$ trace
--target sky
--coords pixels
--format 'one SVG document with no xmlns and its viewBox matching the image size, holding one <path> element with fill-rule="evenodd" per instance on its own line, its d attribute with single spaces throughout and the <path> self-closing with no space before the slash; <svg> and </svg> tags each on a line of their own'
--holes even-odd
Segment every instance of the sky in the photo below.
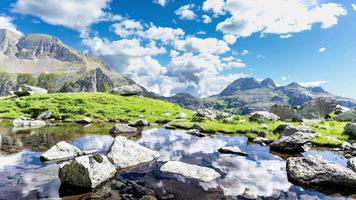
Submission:
<svg viewBox="0 0 356 200">
<path fill-rule="evenodd" d="M 304 86 L 321 86 L 333 94 L 356 99 L 356 0 L 193 0 L 42 0 L 0 0 L 0 28 L 6 28 L 24 35 L 35 33 L 42 33 L 56 36 L 69 46 L 101 58 L 113 69 L 135 81 L 149 90 L 165 96 L 186 92 L 198 97 L 204 97 L 217 94 L 233 81 L 242 77 L 254 77 L 258 79 L 271 78 L 279 85 L 285 85 L 291 82 L 296 82 Z"/>
</svg>

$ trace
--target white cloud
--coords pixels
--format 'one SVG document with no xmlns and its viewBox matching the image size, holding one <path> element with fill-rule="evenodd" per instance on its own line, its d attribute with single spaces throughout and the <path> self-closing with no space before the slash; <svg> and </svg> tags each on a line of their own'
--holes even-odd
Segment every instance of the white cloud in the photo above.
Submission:
<svg viewBox="0 0 356 200">
<path fill-rule="evenodd" d="M 149 39 L 162 41 L 166 43 L 180 38 L 181 37 L 185 34 L 183 30 L 179 28 L 176 29 L 168 27 L 157 27 L 153 25 L 150 28 L 143 33 L 143 37 Z"/>
<path fill-rule="evenodd" d="M 311 82 L 298 82 L 298 84 L 304 87 L 317 87 L 325 84 L 329 82 L 327 81 L 315 81 Z"/>
<path fill-rule="evenodd" d="M 242 57 L 243 56 L 247 56 L 245 55 L 249 54 L 249 51 L 245 49 L 241 52 Z"/>
<path fill-rule="evenodd" d="M 189 4 L 185 5 L 181 7 L 177 10 L 176 9 L 175 14 L 179 16 L 181 18 L 179 19 L 190 20 L 194 20 L 196 17 L 196 15 L 192 9 L 194 8 L 194 4 Z"/>
<path fill-rule="evenodd" d="M 224 10 L 232 15 L 232 16 L 219 23 L 216 28 L 225 34 L 234 35 L 238 37 L 248 37 L 254 33 L 286 35 L 312 29 L 312 24 L 321 24 L 321 28 L 329 28 L 337 24 L 339 16 L 346 15 L 347 11 L 342 5 L 333 3 L 315 4 L 316 2 L 295 0 L 274 0 L 273 2 L 262 0 L 249 1 L 239 0 L 227 0 L 224 7 Z"/>
<path fill-rule="evenodd" d="M 217 15 L 221 15 L 225 13 L 224 12 L 223 8 L 225 4 L 225 0 L 208 0 L 204 1 L 202 9 L 204 10 L 202 11 L 212 11 L 217 17 Z"/>
<path fill-rule="evenodd" d="M 327 48 L 323 47 L 319 49 L 318 52 L 321 53 L 325 52 L 327 50 L 325 49 Z"/>
<path fill-rule="evenodd" d="M 216 39 L 217 38 L 207 38 L 203 39 L 195 37 L 189 37 L 184 40 L 179 40 L 175 41 L 174 46 L 174 48 L 181 51 L 198 53 L 213 54 L 221 54 L 231 50 L 230 49 L 228 45 L 225 41 Z"/>
<path fill-rule="evenodd" d="M 356 11 L 356 4 L 353 4 L 351 5 L 354 11 Z"/>
<path fill-rule="evenodd" d="M 19 34 L 22 35 L 22 34 L 17 28 L 15 24 L 13 24 L 12 19 L 11 17 L 5 16 L 0 16 L 0 29 L 7 29 Z"/>
<path fill-rule="evenodd" d="M 287 39 L 293 37 L 293 35 L 291 34 L 283 34 L 285 35 L 280 35 L 280 38 L 283 39 Z"/>
<path fill-rule="evenodd" d="M 288 80 L 290 77 L 291 76 L 283 76 L 280 78 L 284 81 Z"/>
<path fill-rule="evenodd" d="M 111 27 L 117 35 L 121 36 L 122 37 L 126 37 L 136 33 L 143 30 L 143 25 L 138 21 L 133 20 L 129 19 L 125 19 L 121 21 L 112 25 Z"/>
<path fill-rule="evenodd" d="M 168 0 L 154 0 L 153 2 L 157 4 L 158 4 L 163 7 L 166 6 L 167 2 L 168 4 Z"/>
<path fill-rule="evenodd" d="M 234 35 L 227 34 L 223 36 L 224 41 L 225 41 L 230 44 L 234 44 L 236 42 L 237 38 L 235 35 Z"/>
<path fill-rule="evenodd" d="M 40 1 L 36 0 L 18 0 L 14 5 L 13 10 L 18 13 L 23 14 L 27 14 L 39 17 L 43 21 L 50 24 L 55 25 L 61 25 L 79 31 L 83 34 L 87 34 L 88 28 L 93 24 L 113 17 L 108 11 L 111 0 L 87 0 L 83 1 L 73 0 L 42 0 Z"/>
<path fill-rule="evenodd" d="M 207 15 L 203 15 L 202 17 L 203 19 L 203 23 L 208 24 L 212 22 L 211 18 Z"/>
</svg>

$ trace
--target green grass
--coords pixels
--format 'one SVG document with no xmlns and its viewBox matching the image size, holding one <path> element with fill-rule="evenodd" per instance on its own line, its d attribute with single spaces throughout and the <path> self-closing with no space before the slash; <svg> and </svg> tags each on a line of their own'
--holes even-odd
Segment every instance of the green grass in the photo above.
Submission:
<svg viewBox="0 0 356 200">
<path fill-rule="evenodd" d="M 323 122 L 315 123 L 317 122 L 306 124 L 309 126 L 313 127 L 315 131 L 321 135 L 321 137 L 315 138 L 312 142 L 317 145 L 320 146 L 340 146 L 344 141 L 348 139 L 348 136 L 343 133 L 344 132 L 344 128 L 347 123 L 346 122 L 330 121 L 321 121 Z M 338 140 L 334 140 L 331 138 L 334 138 Z"/>
<path fill-rule="evenodd" d="M 0 118 L 15 118 L 20 116 L 35 117 L 42 111 L 49 109 L 53 113 L 53 117 L 56 118 L 64 117 L 65 121 L 69 122 L 79 120 L 85 117 L 90 117 L 96 121 L 115 121 L 117 120 L 130 121 L 143 118 L 151 122 L 157 122 L 172 121 L 178 113 L 182 112 L 186 113 L 189 120 L 192 116 L 193 112 L 171 103 L 159 100 L 136 96 L 126 97 L 105 93 L 57 93 L 55 94 L 35 95 L 26 97 L 16 98 L 0 98 Z M 163 116 L 163 113 L 168 113 L 172 114 L 169 116 Z"/>
</svg>

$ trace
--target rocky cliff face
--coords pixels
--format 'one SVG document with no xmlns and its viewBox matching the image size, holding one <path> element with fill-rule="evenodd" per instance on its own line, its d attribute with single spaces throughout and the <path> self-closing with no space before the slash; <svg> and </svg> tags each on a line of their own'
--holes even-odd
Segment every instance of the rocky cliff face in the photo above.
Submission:
<svg viewBox="0 0 356 200">
<path fill-rule="evenodd" d="M 98 59 L 77 51 L 69 47 L 57 38 L 49 35 L 39 34 L 33 34 L 26 36 L 22 36 L 11 31 L 0 28 L 0 95 L 7 95 L 11 91 L 16 90 L 20 84 L 26 84 L 41 87 L 46 89 L 50 92 L 86 92 L 109 91 L 117 87 L 135 84 L 135 82 L 113 71 L 102 61 Z M 145 89 L 145 94 L 151 95 Z"/>
</svg>

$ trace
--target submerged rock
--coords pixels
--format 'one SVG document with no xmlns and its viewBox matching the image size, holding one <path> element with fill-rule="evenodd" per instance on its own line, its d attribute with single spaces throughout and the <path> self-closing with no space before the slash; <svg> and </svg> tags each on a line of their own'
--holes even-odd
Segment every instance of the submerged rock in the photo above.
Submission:
<svg viewBox="0 0 356 200">
<path fill-rule="evenodd" d="M 344 134 L 349 135 L 351 139 L 354 138 L 356 139 L 356 123 L 350 123 L 346 125 L 344 129 Z"/>
<path fill-rule="evenodd" d="M 16 118 L 13 122 L 14 128 L 38 128 L 42 127 L 46 125 L 46 122 L 41 120 L 35 120 L 27 118 Z"/>
<path fill-rule="evenodd" d="M 249 120 L 254 121 L 266 121 L 270 120 L 272 121 L 279 120 L 279 117 L 276 115 L 272 113 L 265 111 L 259 111 L 252 113 L 250 117 L 249 116 Z"/>
<path fill-rule="evenodd" d="M 238 146 L 229 146 L 225 147 L 222 147 L 218 149 L 219 152 L 223 154 L 235 154 L 243 156 L 248 156 L 248 154 L 244 152 L 242 152 Z"/>
<path fill-rule="evenodd" d="M 59 173 L 59 177 L 62 183 L 62 184 L 86 188 L 95 188 L 106 181 L 114 176 L 116 172 L 116 169 L 113 164 L 109 161 L 107 157 L 99 154 L 89 156 L 84 156 L 78 157 L 71 161 L 64 163 L 60 166 Z"/>
<path fill-rule="evenodd" d="M 121 136 L 117 136 L 114 140 L 108 151 L 107 157 L 112 161 L 116 168 L 121 169 L 137 165 L 143 163 L 152 161 L 158 158 L 159 158 L 160 154 L 159 153 L 141 145 L 133 141 L 129 140 L 125 137 Z"/>
<path fill-rule="evenodd" d="M 315 156 L 309 157 L 294 157 L 288 158 L 287 163 L 287 174 L 289 180 L 303 186 L 311 187 L 316 186 L 324 187 L 331 186 L 342 189 L 349 188 L 356 188 L 356 173 L 351 170 L 333 162 L 325 160 L 319 157 Z"/>
<path fill-rule="evenodd" d="M 147 120 L 143 120 L 141 119 L 139 120 L 138 120 L 135 122 L 130 123 L 129 126 L 136 127 L 138 127 L 149 126 L 149 122 Z"/>
<path fill-rule="evenodd" d="M 347 166 L 355 172 L 356 172 L 356 157 L 352 157 L 354 158 L 350 158 L 348 161 Z"/>
<path fill-rule="evenodd" d="M 64 141 L 61 141 L 42 154 L 40 158 L 43 161 L 60 161 L 72 159 L 76 157 L 81 155 L 82 153 L 80 149 Z"/>
<path fill-rule="evenodd" d="M 163 172 L 168 172 L 183 175 L 183 176 L 199 180 L 205 182 L 210 182 L 214 180 L 219 177 L 220 177 L 220 174 L 213 169 L 205 167 L 194 165 L 189 164 L 178 161 L 169 161 L 163 165 L 160 169 Z"/>
<path fill-rule="evenodd" d="M 115 137 L 118 135 L 128 133 L 134 133 L 138 130 L 134 127 L 132 127 L 128 125 L 120 124 L 118 124 L 114 126 L 109 130 L 111 131 L 109 131 L 112 136 Z"/>
<path fill-rule="evenodd" d="M 313 139 L 319 135 L 312 133 L 297 132 L 290 136 L 283 136 L 280 138 L 271 143 L 270 148 L 271 150 L 283 153 L 297 153 L 302 152 L 304 151 L 303 146 L 309 142 Z"/>
</svg>

